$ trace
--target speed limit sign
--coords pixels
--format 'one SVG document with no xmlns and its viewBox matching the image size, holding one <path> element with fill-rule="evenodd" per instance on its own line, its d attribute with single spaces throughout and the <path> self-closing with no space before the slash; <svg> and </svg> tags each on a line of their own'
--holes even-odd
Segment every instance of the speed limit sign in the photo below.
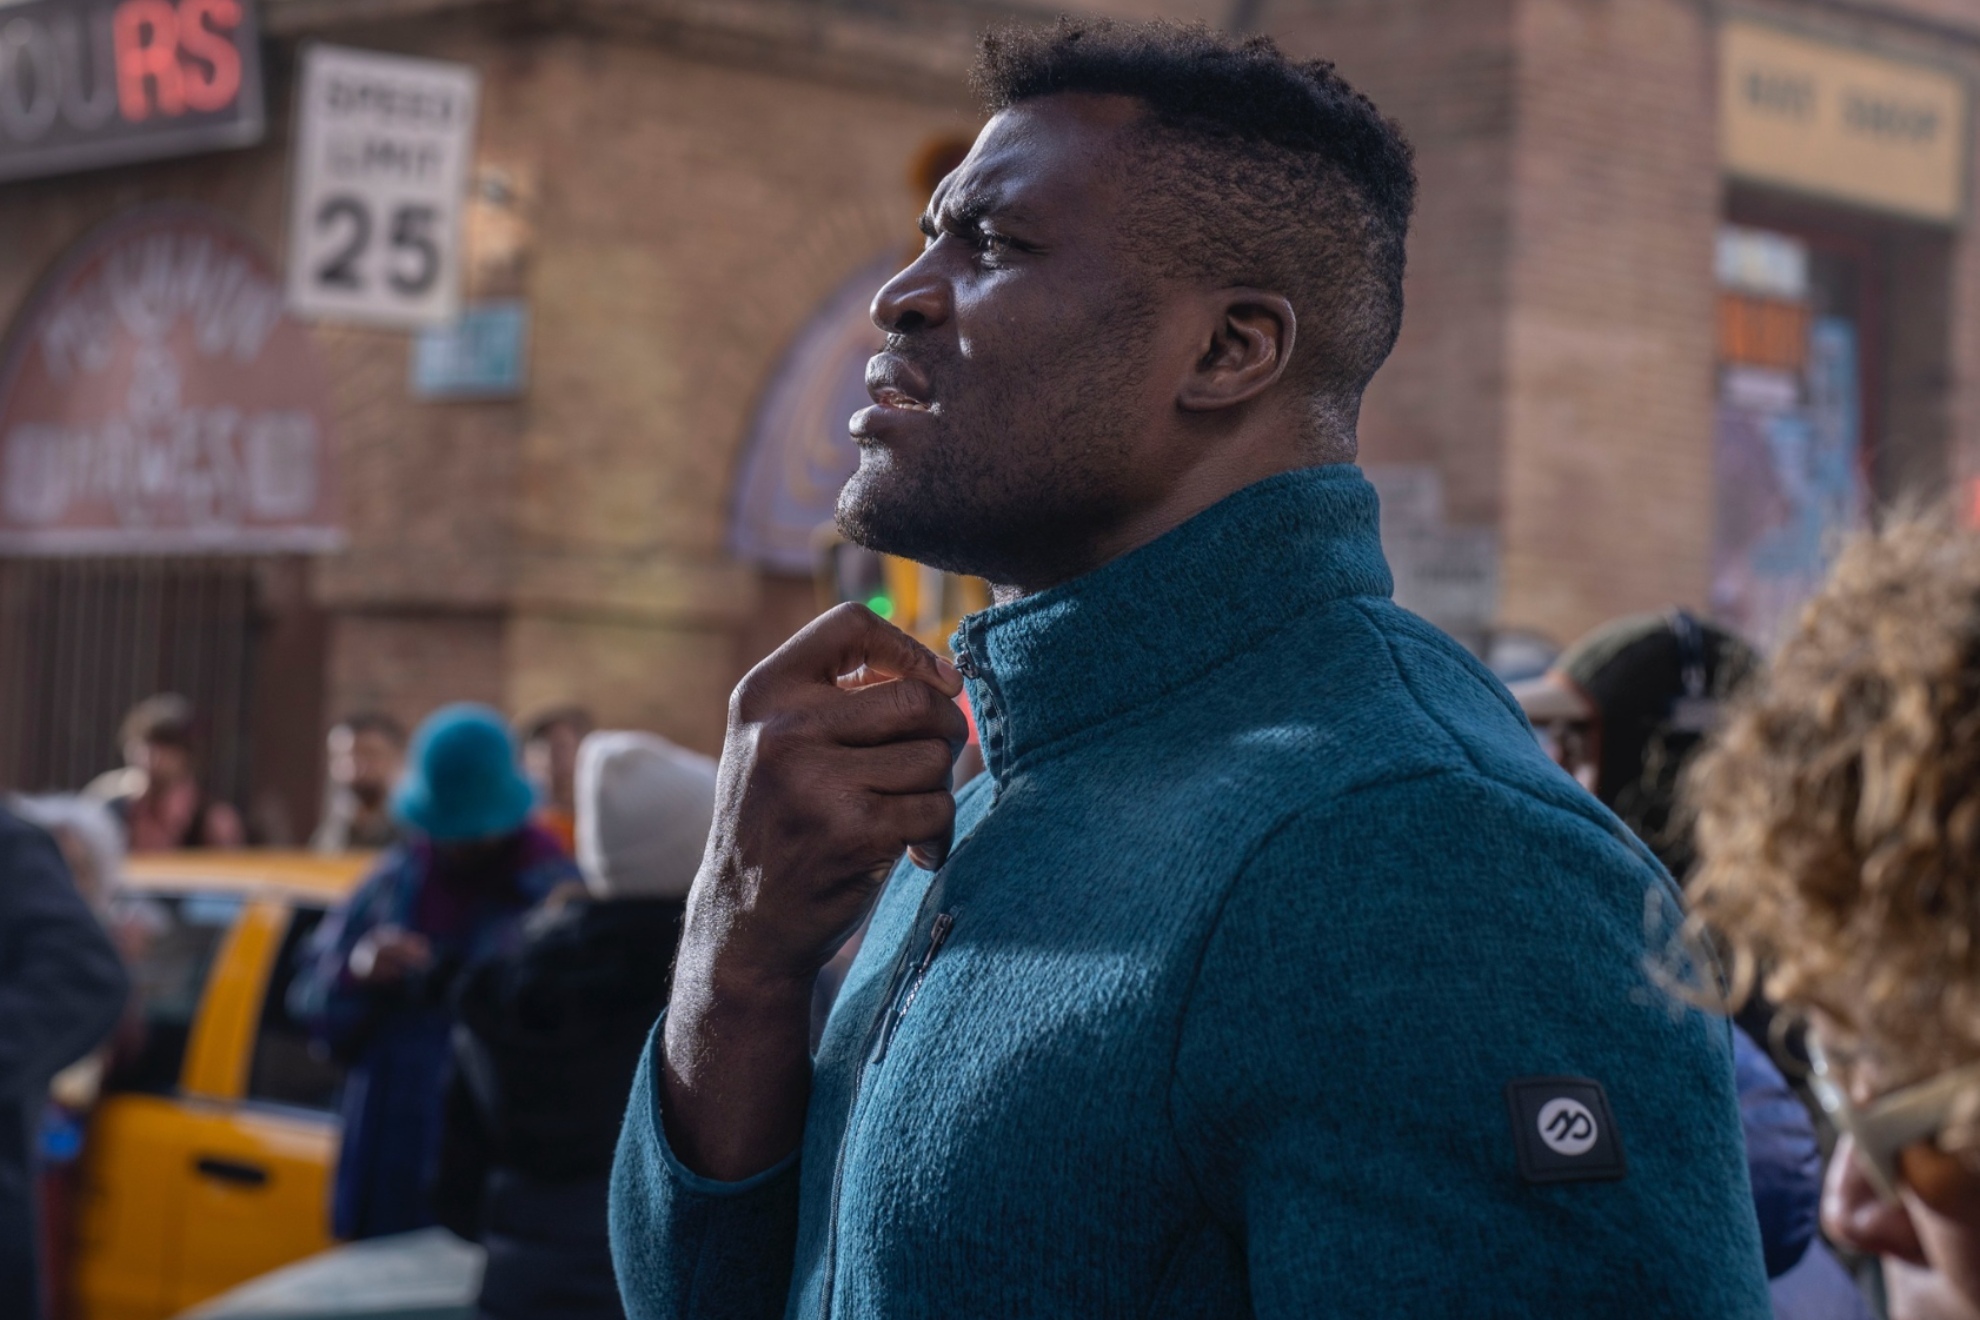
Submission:
<svg viewBox="0 0 1980 1320">
<path fill-rule="evenodd" d="M 305 316 L 407 328 L 446 322 L 458 315 L 460 300 L 459 254 L 462 204 L 475 130 L 478 77 L 468 66 L 315 44 L 304 51 L 298 106 L 289 243 L 288 296 L 292 309 Z"/>
</svg>

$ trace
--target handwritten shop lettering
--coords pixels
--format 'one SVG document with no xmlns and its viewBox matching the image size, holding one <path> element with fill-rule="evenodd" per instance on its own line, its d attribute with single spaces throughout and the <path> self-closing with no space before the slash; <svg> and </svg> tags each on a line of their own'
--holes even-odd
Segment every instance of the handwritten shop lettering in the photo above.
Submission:
<svg viewBox="0 0 1980 1320">
<path fill-rule="evenodd" d="M 1934 66 L 1736 18 L 1721 26 L 1720 141 L 1722 158 L 1731 174 L 1939 223 L 1956 222 L 1964 206 L 1968 91 L 1962 80 Z"/>
<path fill-rule="evenodd" d="M 1741 82 L 1747 102 L 1758 112 L 1802 120 L 1811 119 L 1816 112 L 1817 90 L 1815 80 L 1807 75 L 1775 69 L 1754 69 L 1747 72 Z"/>
<path fill-rule="evenodd" d="M 238 0 L 183 0 L 177 7 L 165 0 L 128 0 L 115 8 L 79 9 L 15 18 L 0 28 L 0 127 L 17 142 L 40 139 L 61 120 L 82 131 L 100 127 L 114 112 L 130 123 L 225 109 L 242 90 L 242 59 L 231 38 L 243 18 Z"/>
<path fill-rule="evenodd" d="M 1842 96 L 1842 116 L 1845 127 L 1851 131 L 1875 138 L 1905 143 L 1922 144 L 1931 142 L 1940 130 L 1941 117 L 1936 107 L 1928 104 L 1909 103 L 1879 96 L 1875 93 L 1845 89 Z"/>
<path fill-rule="evenodd" d="M 1936 105 L 1899 100 L 1874 90 L 1845 87 L 1839 90 L 1840 122 L 1847 131 L 1893 142 L 1927 143 L 1940 131 L 1942 117 Z M 1820 112 L 1820 89 L 1815 77 L 1776 69 L 1748 70 L 1741 82 L 1746 101 L 1755 112 L 1800 121 L 1813 121 Z"/>
<path fill-rule="evenodd" d="M 256 40 L 246 0 L 121 0 L 117 3 L 79 3 L 74 0 L 31 0 L 0 8 L 0 178 L 248 142 L 261 131 Z"/>
<path fill-rule="evenodd" d="M 326 441 L 318 381 L 305 331 L 284 317 L 281 288 L 262 260 L 237 239 L 171 220 L 112 245 L 37 310 L 31 329 L 15 345 L 0 424 L 0 543 L 40 533 L 105 541 L 120 535 L 142 549 L 148 536 L 197 545 L 224 545 L 293 523 L 313 528 L 325 511 Z"/>
</svg>

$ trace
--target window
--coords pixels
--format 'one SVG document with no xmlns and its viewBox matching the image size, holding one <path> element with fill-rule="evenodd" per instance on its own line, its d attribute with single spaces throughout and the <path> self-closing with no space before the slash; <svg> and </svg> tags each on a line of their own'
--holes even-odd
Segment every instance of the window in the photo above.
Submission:
<svg viewBox="0 0 1980 1320">
<path fill-rule="evenodd" d="M 108 1084 L 115 1089 L 167 1095 L 177 1090 L 189 1038 L 213 964 L 223 940 L 241 911 L 241 901 L 235 897 L 205 895 L 125 897 L 113 909 L 113 918 L 131 960 L 134 991 L 133 1011 L 118 1035 L 118 1048 Z"/>
<path fill-rule="evenodd" d="M 343 1077 L 342 1069 L 309 1036 L 307 1030 L 289 1013 L 288 998 L 306 942 L 327 914 L 324 908 L 299 907 L 294 910 L 290 925 L 271 971 L 261 1011 L 247 1089 L 249 1100 L 330 1112 L 337 1108 Z"/>
<path fill-rule="evenodd" d="M 1764 648 L 1776 643 L 1824 576 L 1836 539 L 1860 525 L 1866 498 L 1862 264 L 1849 250 L 1781 230 L 1729 225 L 1721 229 L 1718 248 L 1720 370 L 1715 464 L 1717 495 L 1712 591 L 1713 614 Z"/>
</svg>

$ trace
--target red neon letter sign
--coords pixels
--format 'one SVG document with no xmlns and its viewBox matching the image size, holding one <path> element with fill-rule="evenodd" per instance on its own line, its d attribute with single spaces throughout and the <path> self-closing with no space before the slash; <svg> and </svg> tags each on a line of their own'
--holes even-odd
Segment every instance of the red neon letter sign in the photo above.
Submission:
<svg viewBox="0 0 1980 1320">
<path fill-rule="evenodd" d="M 113 33 L 121 116 L 133 122 L 144 121 L 151 112 L 151 98 L 147 96 L 145 84 L 147 77 L 155 84 L 158 112 L 171 117 L 184 113 L 185 102 L 177 53 L 177 16 L 168 0 L 128 0 L 114 12 Z"/>
<path fill-rule="evenodd" d="M 223 35 L 241 22 L 241 10 L 237 0 L 183 0 L 179 14 L 179 43 L 186 53 L 210 66 L 210 72 L 202 73 L 195 64 L 184 69 L 184 99 L 194 111 L 219 111 L 231 103 L 241 87 L 241 58 L 230 36 Z"/>
</svg>

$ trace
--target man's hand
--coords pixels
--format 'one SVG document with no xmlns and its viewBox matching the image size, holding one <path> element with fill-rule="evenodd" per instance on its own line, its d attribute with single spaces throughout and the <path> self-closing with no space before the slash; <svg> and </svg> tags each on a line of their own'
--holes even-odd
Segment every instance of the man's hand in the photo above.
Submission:
<svg viewBox="0 0 1980 1320">
<path fill-rule="evenodd" d="M 954 668 L 860 605 L 841 605 L 817 619 L 749 673 L 732 696 L 710 842 L 690 897 L 663 1047 L 666 1129 L 679 1159 L 704 1176 L 733 1180 L 756 1173 L 790 1152 L 800 1138 L 809 1084 L 808 1025 L 812 979 L 858 922 L 905 849 L 925 864 L 940 865 L 950 845 L 955 818 L 949 771 L 968 728 L 953 700 L 962 687 Z"/>
<path fill-rule="evenodd" d="M 374 928 L 359 939 L 352 949 L 348 964 L 352 977 L 361 984 L 376 985 L 394 984 L 429 967 L 433 960 L 431 947 L 424 935 L 395 926 L 386 925 Z"/>
</svg>

